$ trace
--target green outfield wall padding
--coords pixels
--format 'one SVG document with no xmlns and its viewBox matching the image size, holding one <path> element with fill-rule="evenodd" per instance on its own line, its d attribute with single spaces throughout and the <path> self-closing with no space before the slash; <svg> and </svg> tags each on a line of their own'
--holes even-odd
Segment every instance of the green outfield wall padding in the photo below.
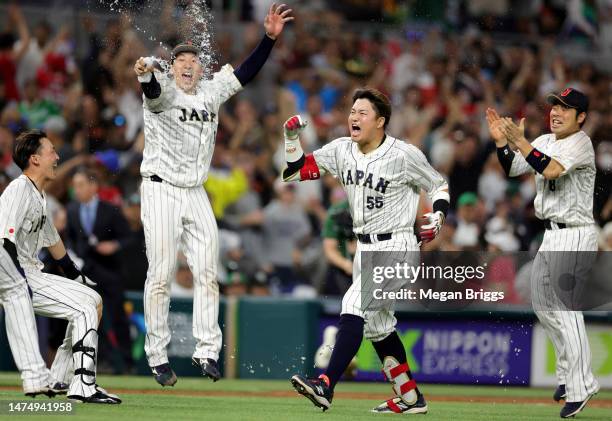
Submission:
<svg viewBox="0 0 612 421">
<path fill-rule="evenodd" d="M 314 353 L 318 345 L 319 316 L 321 311 L 321 304 L 317 301 L 308 301 L 292 299 L 266 298 L 247 298 L 240 299 L 238 313 L 238 365 L 237 370 L 239 378 L 249 378 L 288 379 L 292 374 L 299 373 L 311 375 L 314 371 L 312 364 Z"/>
</svg>

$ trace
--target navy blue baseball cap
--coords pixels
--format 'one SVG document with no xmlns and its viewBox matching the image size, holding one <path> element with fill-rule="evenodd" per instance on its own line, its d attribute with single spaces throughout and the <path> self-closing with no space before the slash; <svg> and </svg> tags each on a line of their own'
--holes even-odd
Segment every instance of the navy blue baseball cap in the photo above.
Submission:
<svg viewBox="0 0 612 421">
<path fill-rule="evenodd" d="M 568 88 L 558 94 L 550 94 L 547 96 L 547 100 L 550 104 L 555 105 L 560 104 L 577 110 L 577 113 L 587 112 L 589 107 L 589 99 L 584 93 L 572 88 Z"/>
</svg>

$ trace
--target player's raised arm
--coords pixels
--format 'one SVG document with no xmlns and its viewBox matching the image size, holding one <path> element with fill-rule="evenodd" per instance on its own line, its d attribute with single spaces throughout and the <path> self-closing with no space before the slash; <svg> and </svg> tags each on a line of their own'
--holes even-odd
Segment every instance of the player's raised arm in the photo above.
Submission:
<svg viewBox="0 0 612 421">
<path fill-rule="evenodd" d="M 161 87 L 154 74 L 154 66 L 151 59 L 142 57 L 140 57 L 136 62 L 134 66 L 134 71 L 136 74 L 143 90 L 145 97 L 149 99 L 154 99 L 159 97 L 161 93 Z"/>
<path fill-rule="evenodd" d="M 265 18 L 264 23 L 265 34 L 260 42 L 250 55 L 234 71 L 235 76 L 239 80 L 241 85 L 244 86 L 254 78 L 265 63 L 274 45 L 275 41 L 283 30 L 285 24 L 295 18 L 289 15 L 293 9 L 286 9 L 285 3 L 277 6 L 274 2 L 270 8 L 268 13 Z"/>
<path fill-rule="evenodd" d="M 528 173 L 535 171 L 519 152 L 514 152 L 510 147 L 509 140 L 506 135 L 506 131 L 504 119 L 500 117 L 496 110 L 491 108 L 487 108 L 486 113 L 486 117 L 490 134 L 497 147 L 497 157 L 506 174 L 511 177 L 516 177 Z M 517 146 L 512 141 L 512 146 Z"/>
<path fill-rule="evenodd" d="M 565 169 L 561 163 L 552 157 L 534 147 L 524 136 L 524 117 L 517 126 L 510 118 L 502 118 L 501 129 L 508 141 L 515 145 L 526 162 L 532 169 L 541 174 L 548 180 L 556 179 L 564 173 Z"/>
<path fill-rule="evenodd" d="M 307 126 L 307 122 L 302 119 L 298 114 L 286 120 L 283 127 L 285 148 L 285 154 L 287 163 L 287 167 L 283 170 L 282 177 L 284 182 L 293 181 L 299 181 L 311 179 L 318 179 L 321 175 L 313 156 L 310 154 L 306 157 L 301 146 L 299 137 L 299 133 Z"/>
</svg>

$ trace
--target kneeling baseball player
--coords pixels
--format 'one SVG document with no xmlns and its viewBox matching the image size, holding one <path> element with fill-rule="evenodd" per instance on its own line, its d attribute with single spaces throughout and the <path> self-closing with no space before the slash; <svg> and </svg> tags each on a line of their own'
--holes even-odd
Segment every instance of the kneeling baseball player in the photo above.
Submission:
<svg viewBox="0 0 612 421">
<path fill-rule="evenodd" d="M 32 304 L 35 313 L 48 317 L 67 319 L 69 323 L 64 342 L 58 350 L 51 372 L 51 378 L 70 380 L 67 392 L 68 399 L 88 403 L 120 404 L 121 400 L 117 396 L 107 392 L 96 384 L 97 330 L 102 313 L 102 300 L 99 294 L 88 286 L 96 284 L 81 273 L 67 254 L 63 243 L 47 211 L 44 185 L 55 178 L 58 156 L 53 145 L 44 132 L 30 129 L 16 138 L 13 160 L 22 169 L 23 174 L 9 184 L 0 198 L 0 237 L 14 267 L 8 269 L 8 274 L 13 276 L 22 271 L 32 292 Z M 63 270 L 65 278 L 41 272 L 43 265 L 38 256 L 42 247 L 46 247 Z M 8 267 L 6 255 L 1 264 Z M 23 295 L 23 286 L 15 291 Z M 40 382 L 36 387 L 45 386 Z"/>
</svg>

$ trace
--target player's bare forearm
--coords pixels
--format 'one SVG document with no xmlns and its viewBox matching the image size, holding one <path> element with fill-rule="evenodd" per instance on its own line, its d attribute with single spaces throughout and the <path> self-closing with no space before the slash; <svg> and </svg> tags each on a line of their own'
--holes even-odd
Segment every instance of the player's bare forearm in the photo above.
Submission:
<svg viewBox="0 0 612 421">
<path fill-rule="evenodd" d="M 64 245 L 62 240 L 59 240 L 58 242 L 47 248 L 49 252 L 54 259 L 55 260 L 59 260 L 63 258 L 66 254 L 67 253 Z"/>
<path fill-rule="evenodd" d="M 352 262 L 348 259 L 343 256 L 338 249 L 338 240 L 331 238 L 323 238 L 323 247 L 325 256 L 330 263 L 335 266 L 339 268 L 345 272 L 349 274 L 352 272 Z"/>
</svg>

